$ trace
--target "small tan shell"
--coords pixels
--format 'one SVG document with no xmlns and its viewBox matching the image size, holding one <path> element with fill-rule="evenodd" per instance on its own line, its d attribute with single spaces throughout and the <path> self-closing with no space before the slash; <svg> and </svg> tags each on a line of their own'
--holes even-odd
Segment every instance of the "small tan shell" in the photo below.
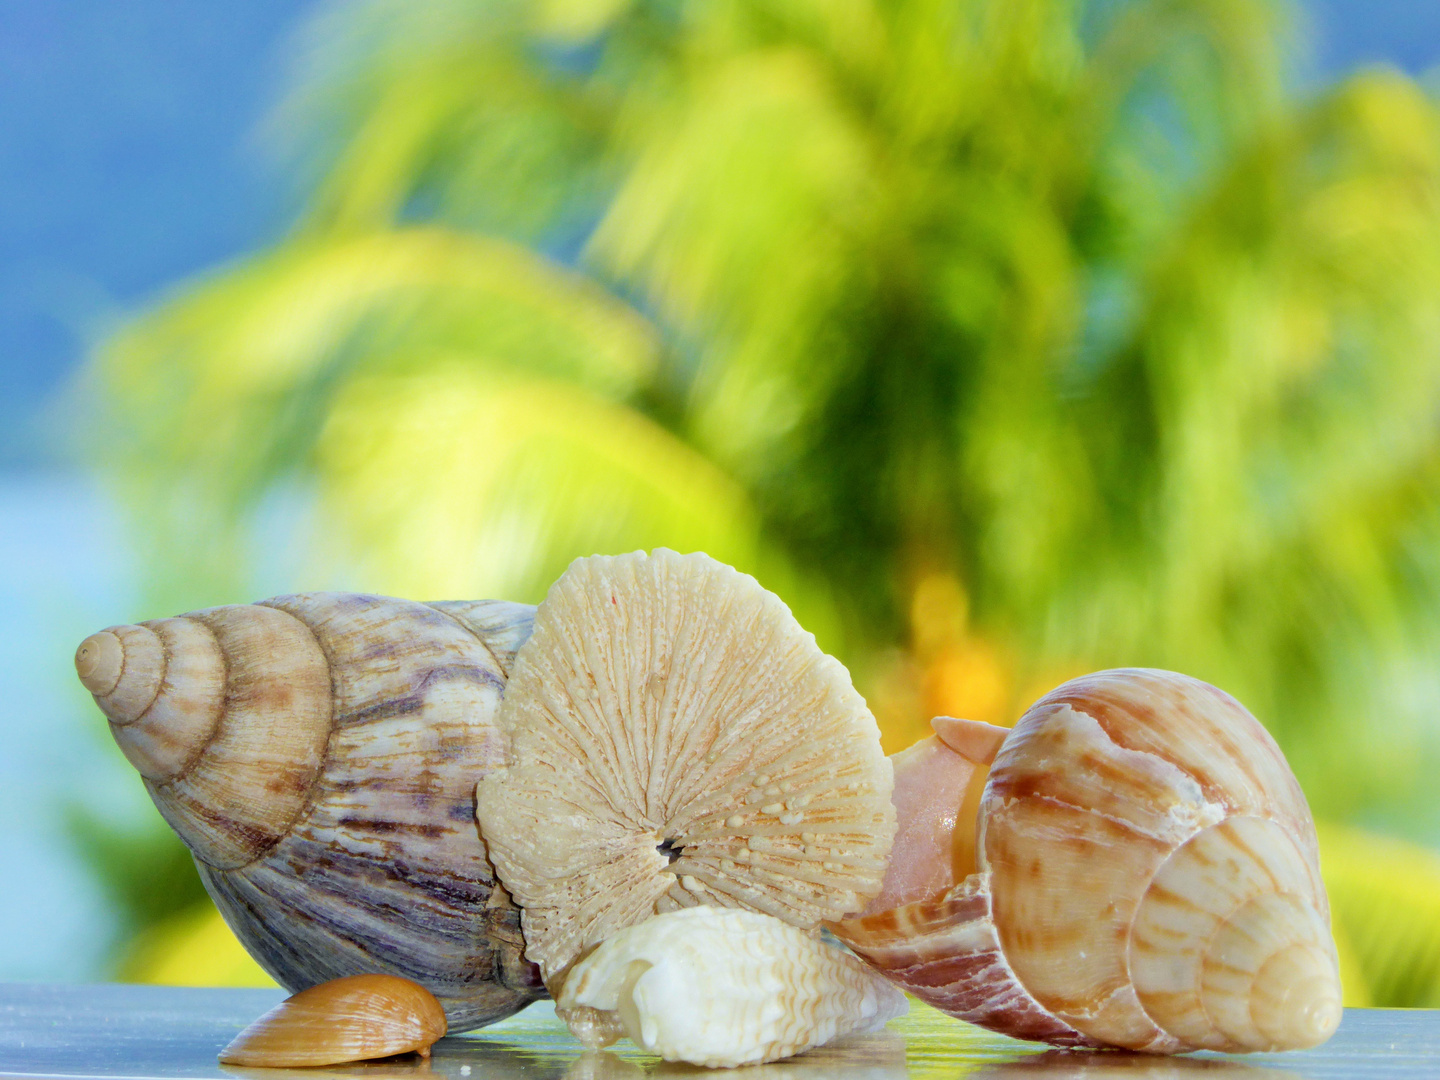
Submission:
<svg viewBox="0 0 1440 1080">
<path fill-rule="evenodd" d="M 615 934 L 572 968 L 556 1004 L 560 1015 L 583 1007 L 613 1017 L 637 1045 L 668 1060 L 717 1067 L 771 1061 L 798 1053 L 848 1033 L 872 1031 L 908 1010 L 904 995 L 847 953 L 776 919 L 749 911 L 696 907 L 657 916 Z"/>
<path fill-rule="evenodd" d="M 357 594 L 315 592 L 104 630 L 84 640 L 76 654 L 77 673 L 108 718 L 113 737 L 139 772 L 157 808 L 193 852 L 204 884 L 240 940 L 275 979 L 292 991 L 349 974 L 381 971 L 421 981 L 443 1001 L 453 1030 L 464 1030 L 512 1013 L 543 993 L 536 970 L 524 958 L 518 911 L 495 879 L 473 821 L 473 784 L 501 758 L 495 715 L 515 650 L 528 635 L 534 608 L 497 601 L 422 603 Z"/>
<path fill-rule="evenodd" d="M 270 1067 L 306 1067 L 345 1063 L 414 1052 L 429 1056 L 431 1045 L 447 1033 L 445 1013 L 432 993 L 413 981 L 390 975 L 357 975 L 326 982 L 297 993 L 251 1024 L 220 1052 L 219 1061 L 224 1064 Z"/>
<path fill-rule="evenodd" d="M 486 775 L 477 788 L 477 814 L 498 873 L 522 909 L 528 958 L 537 962 L 552 990 L 579 954 L 623 927 L 675 908 L 709 905 L 754 909 L 806 928 L 860 909 L 879 890 L 894 829 L 890 767 L 880 750 L 878 728 L 840 663 L 822 653 L 780 600 L 753 579 L 700 554 L 661 551 L 577 560 L 554 585 L 536 614 L 533 637 L 519 650 L 499 718 L 507 737 L 505 767 Z"/>
<path fill-rule="evenodd" d="M 1312 819 L 1302 793 L 1274 741 L 1236 700 L 1199 680 L 1164 671 L 1120 669 L 1068 682 L 1033 705 L 997 751 L 979 807 L 977 871 L 940 893 L 835 925 L 841 938 L 920 997 L 959 1017 L 1012 1035 L 1072 1046 L 1111 1045 L 1162 1053 L 1206 1049 L 1230 1052 L 1304 1048 L 1326 1040 L 1340 1019 L 1340 986 Z"/>
</svg>

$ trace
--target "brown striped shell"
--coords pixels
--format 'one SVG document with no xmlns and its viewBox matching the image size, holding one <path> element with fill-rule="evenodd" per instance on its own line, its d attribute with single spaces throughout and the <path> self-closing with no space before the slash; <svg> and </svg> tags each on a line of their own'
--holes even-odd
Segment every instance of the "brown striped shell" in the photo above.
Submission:
<svg viewBox="0 0 1440 1080">
<path fill-rule="evenodd" d="M 840 937 L 906 988 L 949 1013 L 1007 1034 L 1070 1046 L 1115 1046 L 1160 1053 L 1205 1049 L 1233 1052 L 1303 1048 L 1326 1040 L 1340 1020 L 1340 987 L 1312 819 L 1300 788 L 1274 741 L 1237 701 L 1204 682 L 1170 672 L 1132 669 L 1094 673 L 1061 686 L 1031 707 L 996 752 L 979 802 L 975 866 L 954 874 L 941 890 L 919 898 L 887 885 L 879 908 L 833 926 Z M 937 725 L 942 739 L 958 746 L 961 770 L 985 766 L 983 726 L 948 720 Z M 897 840 L 895 875 L 906 856 Z M 904 791 L 904 770 L 897 764 L 897 791 Z"/>
<path fill-rule="evenodd" d="M 494 718 L 516 649 L 529 636 L 534 608 L 497 601 L 422 603 L 368 595 L 318 593 L 279 597 L 252 605 L 222 607 L 98 632 L 76 650 L 77 672 L 108 718 L 115 740 L 139 772 L 159 811 L 191 849 L 206 887 L 239 939 L 274 978 L 292 992 L 346 975 L 382 972 L 418 981 L 440 998 L 453 1031 L 474 1027 L 510 1014 L 544 993 L 533 965 L 525 961 L 517 911 L 495 879 L 474 824 L 473 784 L 498 762 L 501 746 Z"/>
</svg>

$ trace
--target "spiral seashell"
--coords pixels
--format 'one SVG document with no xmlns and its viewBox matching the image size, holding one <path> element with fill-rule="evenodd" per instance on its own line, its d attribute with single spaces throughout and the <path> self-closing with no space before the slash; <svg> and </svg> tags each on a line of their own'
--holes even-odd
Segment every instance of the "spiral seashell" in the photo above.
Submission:
<svg viewBox="0 0 1440 1080">
<path fill-rule="evenodd" d="M 439 997 L 454 1031 L 505 1017 L 544 993 L 535 968 L 525 960 L 517 910 L 496 881 L 474 823 L 473 784 L 499 761 L 500 739 L 493 720 L 516 650 L 529 634 L 534 608 L 500 601 L 421 603 L 368 595 L 314 592 L 99 631 L 77 649 L 76 671 L 108 718 L 115 741 L 139 772 L 158 810 L 191 849 L 206 887 L 238 937 L 275 980 L 293 992 L 346 975 L 382 972 L 415 980 Z"/>
<path fill-rule="evenodd" d="M 1274 741 L 1237 701 L 1204 682 L 1169 672 L 1133 669 L 1097 673 L 1062 685 L 1035 704 L 999 746 L 979 800 L 975 865 L 956 867 L 941 891 L 918 897 L 887 881 L 877 906 L 832 927 L 841 938 L 907 989 L 949 1013 L 1004 1033 L 1070 1046 L 1118 1046 L 1151 1052 L 1284 1050 L 1314 1046 L 1333 1033 L 1341 1014 L 1338 969 L 1312 819 L 1300 788 Z M 985 767 L 986 726 L 941 720 L 941 738 L 970 752 L 953 756 L 964 788 Z M 908 789 L 919 751 L 903 769 L 897 756 L 897 793 Z M 904 878 L 908 850 L 897 841 L 892 873 Z"/>
</svg>

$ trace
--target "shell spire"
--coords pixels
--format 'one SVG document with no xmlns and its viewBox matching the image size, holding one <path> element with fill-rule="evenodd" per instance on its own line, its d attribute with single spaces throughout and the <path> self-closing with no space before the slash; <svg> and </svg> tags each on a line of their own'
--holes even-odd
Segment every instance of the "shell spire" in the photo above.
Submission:
<svg viewBox="0 0 1440 1080">
<path fill-rule="evenodd" d="M 956 823 L 956 834 L 975 831 L 975 863 L 954 868 L 943 890 L 921 896 L 885 885 L 893 905 L 835 925 L 842 939 L 913 992 L 945 1011 L 1004 1033 L 1066 1045 L 1116 1046 L 1165 1054 L 1200 1049 L 1234 1052 L 1299 1049 L 1325 1041 L 1342 1015 L 1338 968 L 1312 821 L 1302 793 L 1275 742 L 1237 701 L 1212 686 L 1173 672 L 1133 669 L 1098 673 L 1069 682 L 1035 703 L 994 753 L 974 820 Z M 946 742 L 983 758 L 984 733 L 936 723 Z M 897 755 L 897 804 L 918 784 L 936 785 Z M 971 784 L 984 764 L 955 753 L 949 763 Z M 900 851 L 892 864 L 893 876 L 908 858 Z"/>
<path fill-rule="evenodd" d="M 275 608 L 248 605 L 213 609 L 138 625 L 114 627 L 91 636 L 77 649 L 76 670 L 109 720 L 116 742 L 142 776 L 160 812 L 203 862 L 218 869 L 232 869 L 249 863 L 286 836 L 303 809 L 322 760 L 331 725 L 331 681 L 325 657 L 312 632 L 296 617 Z"/>
</svg>

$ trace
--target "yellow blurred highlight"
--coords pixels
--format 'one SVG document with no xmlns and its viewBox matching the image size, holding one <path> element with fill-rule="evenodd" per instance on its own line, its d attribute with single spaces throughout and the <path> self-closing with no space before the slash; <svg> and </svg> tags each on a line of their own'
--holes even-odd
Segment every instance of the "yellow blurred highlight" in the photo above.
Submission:
<svg viewBox="0 0 1440 1080">
<path fill-rule="evenodd" d="M 1011 711 L 1014 680 L 1009 660 L 995 644 L 969 633 L 969 599 L 959 580 L 949 573 L 932 573 L 922 578 L 915 587 L 910 608 L 912 650 L 923 669 L 923 707 L 929 716 L 945 715 L 1004 725 L 1014 721 Z"/>
<path fill-rule="evenodd" d="M 1340 956 L 1345 1004 L 1400 1008 L 1440 1008 L 1440 853 L 1407 841 L 1374 835 L 1355 828 L 1326 824 L 1319 827 L 1322 873 L 1330 900 Z"/>
<path fill-rule="evenodd" d="M 910 608 L 910 626 L 912 649 L 922 657 L 936 653 L 951 643 L 964 637 L 967 631 L 969 610 L 968 596 L 960 582 L 950 573 L 931 573 L 921 578 L 914 588 Z"/>
<path fill-rule="evenodd" d="M 974 632 L 969 623 L 969 598 L 963 586 L 954 575 L 942 572 L 923 575 L 914 587 L 909 608 L 909 647 L 883 656 L 874 668 L 865 693 L 882 730 L 882 745 L 887 754 L 894 753 L 931 734 L 930 718 L 945 715 L 1011 727 L 1029 705 L 1058 685 L 1090 670 L 1076 663 L 1054 666 L 1022 682 L 1013 659 L 1001 645 Z"/>
<path fill-rule="evenodd" d="M 1012 680 L 1007 666 L 998 649 L 981 639 L 968 639 L 947 646 L 931 658 L 925 669 L 925 702 L 930 715 L 946 715 L 1001 725 L 1014 723 L 1010 712 Z"/>
<path fill-rule="evenodd" d="M 1342 1004 L 1348 1008 L 1366 1008 L 1374 1006 L 1361 960 L 1343 925 L 1332 910 L 1331 928 L 1336 947 L 1342 990 Z"/>
<path fill-rule="evenodd" d="M 117 974 L 120 981 L 178 986 L 275 987 L 276 983 L 248 954 L 212 905 L 199 909 L 190 909 L 149 928 L 138 936 Z"/>
</svg>

